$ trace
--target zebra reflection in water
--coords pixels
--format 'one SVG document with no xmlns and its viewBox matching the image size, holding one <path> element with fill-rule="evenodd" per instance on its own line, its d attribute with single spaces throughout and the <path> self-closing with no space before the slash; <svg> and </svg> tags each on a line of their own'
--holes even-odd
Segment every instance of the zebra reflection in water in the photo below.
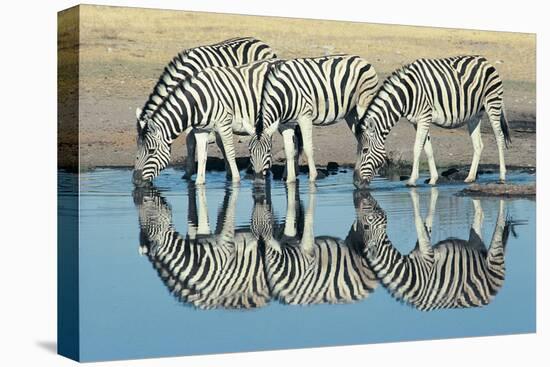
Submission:
<svg viewBox="0 0 550 367">
<path fill-rule="evenodd" d="M 170 206 L 157 190 L 137 188 L 134 192 L 134 200 L 139 212 L 140 232 L 140 253 L 146 255 L 169 290 L 181 301 L 202 309 L 223 308 L 249 309 L 264 306 L 272 299 L 288 304 L 348 303 L 366 298 L 377 285 L 377 281 L 361 253 L 362 245 L 358 242 L 354 223 L 346 240 L 327 236 L 313 237 L 313 218 L 315 206 L 315 192 L 310 191 L 308 211 L 303 216 L 303 207 L 296 184 L 287 185 L 287 216 L 284 223 L 275 223 L 271 201 L 269 185 L 255 188 L 253 192 L 254 204 L 250 228 L 235 229 L 235 210 L 238 193 L 238 187 L 226 188 L 223 204 L 219 212 L 216 231 L 212 235 L 208 220 L 205 187 L 189 184 L 188 235 L 182 236 L 174 229 Z"/>
<path fill-rule="evenodd" d="M 211 232 L 208 219 L 205 188 L 201 186 L 196 188 L 191 182 L 188 189 L 188 234 L 182 237 L 173 227 L 171 208 L 156 189 L 135 189 L 134 200 L 139 211 L 140 233 L 140 253 L 146 254 L 169 290 L 181 301 L 202 309 L 224 308 L 235 309 L 245 309 L 261 307 L 269 302 L 270 297 L 263 269 L 263 259 L 257 251 L 257 240 L 247 231 L 239 231 L 235 229 L 235 211 L 238 192 L 238 187 L 227 188 L 219 213 L 215 233 Z M 199 199 L 198 208 L 196 200 L 197 191 Z"/>
<path fill-rule="evenodd" d="M 505 217 L 505 200 L 500 200 L 498 215 L 493 235 L 488 249 L 483 242 L 481 232 L 483 213 L 479 200 L 473 200 L 474 210 L 474 220 L 468 240 L 452 238 L 441 241 L 433 246 L 430 241 L 433 216 L 437 200 L 437 189 L 432 188 L 429 212 L 424 223 L 420 214 L 418 195 L 414 189 L 410 192 L 413 205 L 414 220 L 418 238 L 415 249 L 407 255 L 402 255 L 393 245 L 386 234 L 387 220 L 386 214 L 370 196 L 356 197 L 357 214 L 363 217 L 362 233 L 365 245 L 365 256 L 383 286 L 397 299 L 405 302 L 422 311 L 428 311 L 437 309 L 477 307 L 489 304 L 502 286 L 505 278 L 505 248 L 513 223 Z"/>
<path fill-rule="evenodd" d="M 310 186 L 308 207 L 304 214 L 303 205 L 299 197 L 299 191 L 296 183 L 287 184 L 287 210 L 284 226 L 276 231 L 270 230 L 270 226 L 263 226 L 259 236 L 260 242 L 265 248 L 265 262 L 267 278 L 272 297 L 286 304 L 297 304 L 348 303 L 364 299 L 377 287 L 377 280 L 362 254 L 362 244 L 356 241 L 356 223 L 353 224 L 346 239 L 329 236 L 314 236 L 313 228 L 316 199 L 315 187 Z M 261 210 L 256 210 L 252 223 L 255 228 L 262 222 L 256 218 L 268 218 Z"/>
</svg>

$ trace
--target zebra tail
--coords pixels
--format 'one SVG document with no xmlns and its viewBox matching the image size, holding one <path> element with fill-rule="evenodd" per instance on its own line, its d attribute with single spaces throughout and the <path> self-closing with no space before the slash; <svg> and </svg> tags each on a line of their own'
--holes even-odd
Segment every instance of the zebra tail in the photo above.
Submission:
<svg viewBox="0 0 550 367">
<path fill-rule="evenodd" d="M 504 136 L 506 149 L 507 148 L 508 148 L 512 142 L 508 123 L 504 109 L 503 105 L 500 119 L 500 126 Z"/>
</svg>

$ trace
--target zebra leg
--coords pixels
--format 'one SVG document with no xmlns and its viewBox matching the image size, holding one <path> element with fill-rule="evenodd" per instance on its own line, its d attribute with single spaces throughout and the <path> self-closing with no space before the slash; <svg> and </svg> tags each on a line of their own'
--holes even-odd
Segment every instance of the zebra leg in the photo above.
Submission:
<svg viewBox="0 0 550 367">
<path fill-rule="evenodd" d="M 472 247 L 480 250 L 485 248 L 482 236 L 482 227 L 484 216 L 484 214 L 479 200 L 473 198 L 472 202 L 474 207 L 474 219 L 470 229 L 470 233 L 469 237 L 468 242 Z"/>
<path fill-rule="evenodd" d="M 484 218 L 484 213 L 480 203 L 480 199 L 473 199 L 472 202 L 473 202 L 474 210 L 474 221 L 472 227 L 472 229 L 476 232 L 480 239 L 482 235 L 482 225 Z"/>
<path fill-rule="evenodd" d="M 413 154 L 413 165 L 411 175 L 407 182 L 407 186 L 412 187 L 416 186 L 416 181 L 419 176 L 419 165 L 420 155 L 423 149 L 428 135 L 429 127 L 429 122 L 418 122 L 416 128 L 416 135 Z"/>
<path fill-rule="evenodd" d="M 304 226 L 303 235 L 301 243 L 302 248 L 306 253 L 311 254 L 313 253 L 315 240 L 314 231 L 314 216 L 316 205 L 316 196 L 315 187 L 310 187 L 309 196 L 309 201 L 307 210 L 305 214 L 304 221 Z"/>
<path fill-rule="evenodd" d="M 198 224 L 198 219 L 196 197 L 196 187 L 191 181 L 188 185 L 188 219 L 187 217 L 188 225 L 188 235 L 191 240 L 196 239 Z"/>
<path fill-rule="evenodd" d="M 191 128 L 186 137 L 186 146 L 187 150 L 186 165 L 185 174 L 181 177 L 188 180 L 192 178 L 191 177 L 195 172 L 195 159 L 196 141 L 194 132 Z"/>
<path fill-rule="evenodd" d="M 239 190 L 238 185 L 233 187 L 227 187 L 225 191 L 224 199 L 222 207 L 219 212 L 219 214 L 216 225 L 216 233 L 221 237 L 225 239 L 229 239 L 233 240 L 235 233 L 235 218 L 236 206 Z"/>
<path fill-rule="evenodd" d="M 204 185 L 202 185 L 197 187 L 198 195 L 198 218 L 197 235 L 208 235 L 211 233 L 209 224 L 208 215 L 207 203 L 206 196 L 206 189 Z"/>
<path fill-rule="evenodd" d="M 499 157 L 499 167 L 500 169 L 499 180 L 500 184 L 505 182 L 506 170 L 504 157 L 505 139 L 504 133 L 501 126 L 501 114 L 503 114 L 502 106 L 496 107 L 492 106 L 488 106 L 487 111 L 493 130 L 496 139 Z"/>
<path fill-rule="evenodd" d="M 420 214 L 419 196 L 415 188 L 410 191 L 410 195 L 412 203 L 415 222 L 415 227 L 417 232 L 418 242 L 419 247 L 420 251 L 423 255 L 433 255 L 433 250 L 431 246 L 430 237 L 422 219 L 421 212 Z"/>
<path fill-rule="evenodd" d="M 486 261 L 489 270 L 488 273 L 488 279 L 491 289 L 492 294 L 495 294 L 501 287 L 504 281 L 505 271 L 505 247 L 509 229 L 506 219 L 505 202 L 504 200 L 500 200 L 499 207 L 499 212 L 496 225 L 488 251 Z"/>
<path fill-rule="evenodd" d="M 424 147 L 424 151 L 427 157 L 429 166 L 430 176 L 429 184 L 433 186 L 436 185 L 438 178 L 438 174 L 433 152 L 430 136 L 428 132 L 425 142 Z"/>
<path fill-rule="evenodd" d="M 430 204 L 428 214 L 425 221 L 425 225 L 428 232 L 428 236 L 429 236 L 431 240 L 431 237 L 433 225 L 433 220 L 434 214 L 436 210 L 436 205 L 438 197 L 438 190 L 435 186 L 431 188 L 430 199 Z"/>
<path fill-rule="evenodd" d="M 225 156 L 230 169 L 232 181 L 234 183 L 240 182 L 240 174 L 238 168 L 236 164 L 235 153 L 235 148 L 233 138 L 232 121 L 227 121 L 219 128 L 219 133 L 223 146 L 225 152 Z"/>
<path fill-rule="evenodd" d="M 195 136 L 197 147 L 198 169 L 197 175 L 195 181 L 196 185 L 203 185 L 205 182 L 206 163 L 207 159 L 207 153 L 209 132 L 202 131 L 200 132 L 195 132 L 194 136 Z"/>
<path fill-rule="evenodd" d="M 296 154 L 294 138 L 295 139 L 294 129 L 289 127 L 284 129 L 281 133 L 283 137 L 286 162 L 286 183 L 292 183 L 296 181 L 295 160 L 295 156 Z"/>
<path fill-rule="evenodd" d="M 297 229 L 296 216 L 297 212 L 296 208 L 296 204 L 299 203 L 299 199 L 296 195 L 296 182 L 292 182 L 286 185 L 287 195 L 287 209 L 284 230 L 284 235 L 290 237 L 295 237 L 297 234 Z"/>
<path fill-rule="evenodd" d="M 484 146 L 481 138 L 480 125 L 481 116 L 476 116 L 469 121 L 468 122 L 468 127 L 473 146 L 473 155 L 472 162 L 469 173 L 467 177 L 464 181 L 466 183 L 471 183 L 476 180 L 478 167 L 482 151 Z"/>
<path fill-rule="evenodd" d="M 317 174 L 316 165 L 315 167 L 313 152 L 312 129 L 312 122 L 311 118 L 307 117 L 302 117 L 297 120 L 302 133 L 304 148 L 304 152 L 306 156 L 308 162 L 309 174 L 309 181 L 315 181 Z"/>
<path fill-rule="evenodd" d="M 226 172 L 226 177 L 229 178 L 230 176 L 230 168 L 228 162 L 228 161 L 223 143 L 223 142 L 219 133 L 216 133 L 215 137 L 216 139 L 216 143 L 222 154 L 224 161 L 225 168 Z"/>
</svg>

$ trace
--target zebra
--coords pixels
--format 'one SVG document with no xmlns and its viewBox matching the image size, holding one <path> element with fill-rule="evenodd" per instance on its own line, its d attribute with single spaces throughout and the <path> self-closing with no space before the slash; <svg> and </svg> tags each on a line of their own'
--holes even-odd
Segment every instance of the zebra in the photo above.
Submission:
<svg viewBox="0 0 550 367">
<path fill-rule="evenodd" d="M 134 173 L 134 183 L 139 186 L 151 181 L 169 162 L 172 142 L 184 131 L 193 130 L 197 142 L 198 170 L 195 183 L 204 185 L 208 136 L 211 131 L 215 131 L 221 140 L 223 154 L 229 168 L 233 182 L 238 182 L 240 178 L 235 159 L 235 152 L 233 142 L 233 132 L 240 134 L 248 134 L 247 126 L 253 124 L 258 114 L 260 97 L 264 81 L 272 60 L 268 60 L 235 67 L 210 67 L 187 79 L 172 90 L 149 118 L 148 122 L 140 132 L 138 140 L 138 151 Z"/>
<path fill-rule="evenodd" d="M 188 188 L 188 233 L 184 236 L 178 233 L 173 226 L 171 208 L 156 188 L 135 188 L 134 193 L 134 201 L 139 212 L 140 234 L 140 254 L 147 256 L 168 289 L 179 301 L 199 309 L 213 309 L 217 308 L 236 309 L 249 309 L 263 307 L 269 303 L 270 295 L 264 271 L 263 258 L 257 250 L 257 240 L 249 233 L 239 233 L 235 228 L 235 214 L 238 191 L 238 186 L 227 188 L 217 221 L 215 233 L 211 233 L 208 220 L 205 188 L 190 182 Z M 197 208 L 197 195 L 200 203 Z"/>
<path fill-rule="evenodd" d="M 137 128 L 138 136 L 145 127 L 151 116 L 174 89 L 184 81 L 211 66 L 237 66 L 247 64 L 251 62 L 276 58 L 274 51 L 265 43 L 253 37 L 242 37 L 229 39 L 215 44 L 201 46 L 184 50 L 175 56 L 164 69 L 143 107 L 136 109 Z M 186 139 L 187 155 L 186 173 L 184 178 L 190 178 L 195 169 L 195 138 L 191 130 Z M 221 142 L 217 138 L 217 142 L 221 147 Z"/>
<path fill-rule="evenodd" d="M 363 217 L 364 254 L 376 276 L 393 297 L 408 304 L 421 311 L 430 311 L 438 309 L 481 307 L 490 303 L 503 285 L 505 277 L 505 249 L 513 222 L 506 218 L 504 199 L 500 201 L 497 220 L 489 248 L 486 248 L 481 235 L 481 226 L 484 216 L 479 200 L 473 200 L 474 210 L 474 222 L 470 230 L 469 240 L 464 240 L 451 237 L 432 246 L 430 240 L 430 234 L 437 197 L 437 189 L 433 187 L 428 218 L 423 222 L 420 214 L 418 196 L 414 189 L 410 193 L 413 206 L 414 220 L 418 238 L 415 249 L 407 255 L 402 255 L 387 237 L 387 219 L 384 212 L 370 195 L 364 193 L 358 210 Z"/>
<path fill-rule="evenodd" d="M 256 126 L 247 126 L 252 136 L 249 143 L 250 159 L 256 178 L 261 179 L 265 178 L 271 166 L 272 156 L 272 136 L 277 128 L 283 137 L 286 160 L 287 182 L 294 182 L 296 178 L 296 166 L 291 163 L 296 161 L 294 132 L 297 124 L 303 138 L 303 147 L 308 161 L 310 181 L 315 181 L 317 174 L 313 155 L 312 126 L 326 126 L 345 118 L 353 132 L 357 117 L 365 111 L 378 83 L 378 78 L 374 68 L 363 58 L 353 55 L 336 55 L 312 58 L 301 58 L 278 62 L 273 65 L 266 79 L 261 101 L 260 115 Z"/>
<path fill-rule="evenodd" d="M 390 75 L 377 92 L 370 105 L 359 121 L 357 132 L 361 147 L 354 172 L 354 185 L 360 188 L 367 187 L 378 169 L 384 164 L 386 159 L 385 142 L 389 133 L 401 117 L 406 117 L 413 125 L 416 131 L 412 172 L 406 185 L 415 187 L 418 176 L 420 154 L 423 148 L 428 159 L 430 175 L 429 184 L 436 185 L 438 177 L 429 131 L 430 123 L 448 129 L 460 127 L 467 123 L 473 146 L 473 158 L 469 173 L 464 182 L 470 183 L 476 180 L 478 166 L 483 146 L 480 129 L 480 121 L 484 111 L 487 112 L 497 142 L 500 168 L 500 182 L 504 182 L 506 173 L 504 158 L 504 150 L 511 142 L 510 132 L 504 109 L 502 82 L 495 68 L 483 56 L 458 56 L 440 59 L 419 59 L 401 68 Z"/>
<path fill-rule="evenodd" d="M 272 298 L 276 299 L 285 304 L 299 305 L 322 304 L 343 304 L 365 299 L 376 289 L 378 281 L 362 255 L 362 246 L 353 240 L 354 225 L 345 240 L 330 236 L 314 236 L 313 226 L 316 197 L 314 188 L 310 189 L 308 209 L 304 212 L 296 183 L 287 184 L 287 211 L 284 226 L 279 234 L 275 225 L 269 225 L 273 222 L 269 204 L 263 203 L 254 210 L 253 233 L 260 234 L 259 244 L 263 246 L 265 271 Z"/>
</svg>

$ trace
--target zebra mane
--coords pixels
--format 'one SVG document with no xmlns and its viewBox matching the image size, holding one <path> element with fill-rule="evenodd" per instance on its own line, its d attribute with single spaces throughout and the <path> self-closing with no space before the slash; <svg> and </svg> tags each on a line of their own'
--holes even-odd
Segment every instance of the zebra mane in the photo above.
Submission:
<svg viewBox="0 0 550 367">
<path fill-rule="evenodd" d="M 286 60 L 281 59 L 277 59 L 277 60 L 270 62 L 266 71 L 266 74 L 264 78 L 261 90 L 259 104 L 257 120 L 255 124 L 256 136 L 260 137 L 264 129 L 264 120 L 262 104 L 263 104 L 265 87 L 267 83 L 269 74 L 274 71 L 279 70 L 281 66 Z"/>
<path fill-rule="evenodd" d="M 145 118 L 147 114 L 152 112 L 154 114 L 160 105 L 172 94 L 170 92 L 164 96 L 159 96 L 158 89 L 162 86 L 161 82 L 166 76 L 171 68 L 175 68 L 178 62 L 184 64 L 183 60 L 188 56 L 192 49 L 185 49 L 179 53 L 164 67 L 163 71 L 157 81 L 153 90 L 149 95 L 142 109 L 139 119 Z M 148 111 L 148 106 L 153 100 L 154 96 L 158 96 L 161 98 L 161 102 L 158 105 L 155 111 Z M 178 83 L 178 86 L 189 77 L 188 75 L 187 77 Z"/>
<path fill-rule="evenodd" d="M 164 68 L 153 89 L 153 90 L 149 95 L 143 107 L 139 117 L 139 121 L 147 118 L 151 119 L 159 109 L 167 100 L 171 96 L 172 96 L 175 90 L 180 87 L 194 75 L 188 75 L 183 79 L 178 82 L 178 83 L 170 92 L 163 96 L 160 95 L 159 90 L 162 86 L 162 82 L 165 77 L 170 74 L 169 69 L 177 69 L 177 64 L 179 63 L 185 66 L 185 60 L 196 48 L 213 47 L 219 47 L 223 45 L 230 46 L 237 43 L 241 43 L 247 41 L 254 41 L 263 42 L 255 38 L 249 36 L 247 37 L 237 37 L 204 46 L 199 46 L 182 50 L 175 56 L 171 60 Z M 157 108 L 153 111 L 148 110 L 148 105 L 152 103 L 155 96 L 160 98 L 160 102 L 157 104 Z M 146 125 L 142 130 L 138 123 L 138 133 L 145 129 Z"/>
</svg>

